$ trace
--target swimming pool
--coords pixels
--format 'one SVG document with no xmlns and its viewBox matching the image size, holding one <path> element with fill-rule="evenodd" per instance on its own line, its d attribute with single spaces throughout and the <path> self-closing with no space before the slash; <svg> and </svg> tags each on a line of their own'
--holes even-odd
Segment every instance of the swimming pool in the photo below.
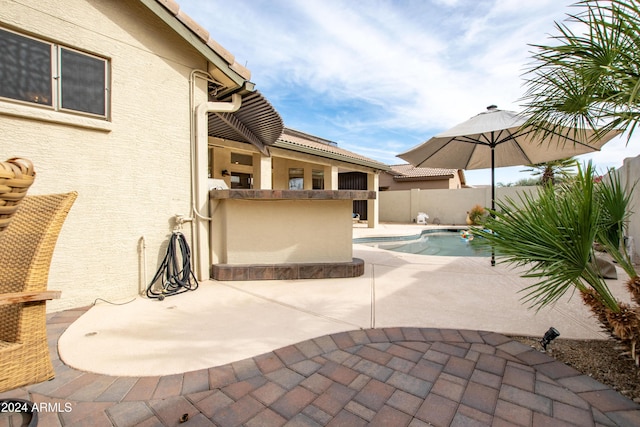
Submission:
<svg viewBox="0 0 640 427">
<path fill-rule="evenodd" d="M 461 234 L 462 230 L 423 230 L 422 233 L 411 236 L 394 236 L 380 237 L 358 238 L 353 239 L 353 243 L 362 244 L 387 250 L 399 252 L 425 255 L 446 256 L 479 257 L 487 257 L 491 256 L 491 250 L 486 247 L 482 247 L 462 237 Z"/>
</svg>

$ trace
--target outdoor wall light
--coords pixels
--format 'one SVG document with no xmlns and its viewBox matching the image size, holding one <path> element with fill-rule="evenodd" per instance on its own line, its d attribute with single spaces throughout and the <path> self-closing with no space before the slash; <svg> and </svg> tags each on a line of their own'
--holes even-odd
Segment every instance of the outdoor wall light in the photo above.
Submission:
<svg viewBox="0 0 640 427">
<path fill-rule="evenodd" d="M 556 338 L 560 335 L 559 331 L 552 327 L 550 327 L 545 333 L 541 341 L 540 342 L 542 346 L 545 351 L 547 350 L 547 345 Z"/>
<path fill-rule="evenodd" d="M 226 170 L 222 170 L 222 173 L 221 171 L 222 176 L 230 176 L 230 175 L 229 171 L 225 169 Z"/>
</svg>

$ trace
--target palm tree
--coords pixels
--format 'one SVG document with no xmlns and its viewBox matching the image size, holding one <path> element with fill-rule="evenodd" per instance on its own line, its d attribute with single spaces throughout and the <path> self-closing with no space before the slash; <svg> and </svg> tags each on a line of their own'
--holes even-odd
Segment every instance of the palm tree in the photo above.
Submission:
<svg viewBox="0 0 640 427">
<path fill-rule="evenodd" d="M 553 38 L 556 44 L 552 46 L 536 45 L 532 63 L 526 73 L 525 112 L 531 118 L 527 121 L 544 137 L 559 127 L 595 130 L 595 139 L 612 130 L 621 130 L 631 137 L 640 119 L 640 0 L 584 0 L 573 5 L 581 11 L 570 15 L 568 24 L 555 23 L 559 34 Z M 534 266 L 530 274 L 543 279 L 529 290 L 529 299 L 539 306 L 554 301 L 571 286 L 579 289 L 585 302 L 608 331 L 629 346 L 636 365 L 640 363 L 640 278 L 620 242 L 626 218 L 629 191 L 621 188 L 619 179 L 610 172 L 598 185 L 599 190 L 590 195 L 591 201 L 568 189 L 557 195 L 550 186 L 546 186 L 542 198 L 545 214 L 552 217 L 547 224 L 538 224 L 539 240 L 556 246 L 560 259 L 567 258 L 558 264 L 550 263 L 549 252 L 543 252 L 543 258 L 525 255 L 519 258 L 512 253 L 511 261 Z M 627 286 L 635 306 L 612 300 L 609 290 L 593 274 L 593 269 L 585 262 L 587 243 L 592 237 L 603 245 L 630 277 Z M 497 245 L 513 246 L 519 236 L 517 231 L 510 232 L 508 224 L 518 227 L 507 215 L 486 226 L 487 228 L 504 226 L 501 238 L 486 237 Z M 576 180 L 585 195 L 589 195 L 589 185 L 593 185 L 593 178 L 585 180 L 593 172 L 588 170 L 584 174 L 580 171 Z M 569 217 L 564 204 L 568 201 L 578 204 L 575 212 L 578 216 L 564 223 Z M 571 230 L 585 233 L 579 240 L 572 241 L 574 233 L 569 236 L 562 234 Z M 589 212 L 597 212 L 595 224 Z M 563 272 L 560 265 L 564 265 L 569 269 Z M 588 209 L 589 204 L 596 207 L 593 211 Z M 574 260 L 567 259 L 572 253 Z M 524 210 L 533 209 L 533 204 Z M 588 256 L 594 256 L 592 249 Z"/>
<path fill-rule="evenodd" d="M 538 309 L 554 303 L 566 292 L 575 289 L 579 291 L 584 301 L 607 331 L 628 346 L 636 364 L 640 364 L 640 279 L 629 257 L 618 242 L 624 230 L 628 216 L 627 207 L 630 199 L 616 172 L 612 171 L 599 182 L 595 182 L 595 171 L 590 163 L 584 168 L 579 166 L 575 180 L 555 186 L 541 186 L 537 196 L 526 193 L 519 195 L 519 201 L 508 199 L 496 202 L 497 207 L 486 220 L 482 229 L 473 229 L 473 234 L 484 239 L 474 239 L 474 242 L 483 241 L 493 246 L 500 262 L 515 264 L 526 269 L 523 277 L 533 278 L 538 281 L 525 289 L 525 302 Z M 636 306 L 617 301 L 601 276 L 595 258 L 594 241 L 603 245 L 630 277 L 626 285 Z"/>
<path fill-rule="evenodd" d="M 558 43 L 554 46 L 534 45 L 533 62 L 526 71 L 525 93 L 523 97 L 525 112 L 531 117 L 528 123 L 538 127 L 541 133 L 551 132 L 557 126 L 596 130 L 597 136 L 612 129 L 626 131 L 631 136 L 640 116 L 640 2 L 636 0 L 585 0 L 573 5 L 581 11 L 570 15 L 567 23 L 555 23 L 559 34 L 552 39 Z M 585 29 L 583 34 L 574 33 L 573 28 Z"/>
<path fill-rule="evenodd" d="M 524 172 L 531 172 L 533 176 L 540 176 L 539 184 L 543 185 L 551 185 L 556 184 L 574 175 L 577 162 L 574 158 L 567 158 L 530 165 L 528 169 L 521 170 Z"/>
</svg>

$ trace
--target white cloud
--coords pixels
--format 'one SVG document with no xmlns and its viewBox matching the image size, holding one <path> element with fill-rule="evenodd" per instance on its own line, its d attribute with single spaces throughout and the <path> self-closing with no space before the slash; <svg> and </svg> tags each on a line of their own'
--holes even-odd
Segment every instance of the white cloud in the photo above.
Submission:
<svg viewBox="0 0 640 427">
<path fill-rule="evenodd" d="M 549 42 L 548 34 L 554 32 L 554 21 L 562 21 L 573 10 L 567 7 L 573 0 L 541 0 L 524 2 L 519 0 L 251 0 L 179 0 L 180 6 L 210 32 L 212 37 L 235 55 L 237 61 L 252 70 L 252 79 L 279 111 L 287 125 L 295 125 L 308 132 L 317 132 L 318 136 L 337 140 L 342 147 L 390 163 L 398 163 L 395 155 L 441 131 L 465 120 L 494 103 L 504 109 L 519 110 L 518 100 L 523 94 L 522 73 L 530 57 L 531 44 Z M 307 117 L 299 109 L 302 104 L 314 109 Z M 630 153 L 628 148 L 614 155 Z"/>
</svg>

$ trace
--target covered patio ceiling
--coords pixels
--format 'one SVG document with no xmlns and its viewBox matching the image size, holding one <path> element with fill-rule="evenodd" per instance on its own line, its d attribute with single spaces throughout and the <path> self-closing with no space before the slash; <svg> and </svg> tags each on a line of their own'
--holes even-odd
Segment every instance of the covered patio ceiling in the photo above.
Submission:
<svg viewBox="0 0 640 427">
<path fill-rule="evenodd" d="M 283 132 L 283 121 L 275 109 L 259 91 L 243 93 L 241 107 L 235 113 L 209 113 L 208 122 L 208 135 L 214 137 L 252 144 L 264 154 L 269 156 L 268 146 L 274 144 Z"/>
</svg>

